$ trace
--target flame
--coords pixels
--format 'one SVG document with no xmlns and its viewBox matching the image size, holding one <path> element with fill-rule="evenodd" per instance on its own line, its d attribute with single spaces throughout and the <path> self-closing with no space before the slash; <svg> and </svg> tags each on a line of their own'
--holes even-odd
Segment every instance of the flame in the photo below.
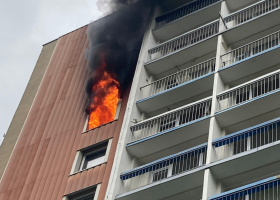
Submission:
<svg viewBox="0 0 280 200">
<path fill-rule="evenodd" d="M 92 102 L 90 106 L 90 111 L 88 123 L 88 130 L 92 129 L 101 125 L 109 122 L 114 120 L 118 102 L 119 100 L 119 82 L 110 74 L 105 70 L 106 68 L 106 64 L 103 58 L 103 61 L 101 65 L 96 71 L 97 74 L 98 72 L 98 77 L 101 77 L 100 81 L 98 81 L 98 83 L 94 85 L 93 86 L 92 90 L 95 95 L 94 96 Z"/>
</svg>

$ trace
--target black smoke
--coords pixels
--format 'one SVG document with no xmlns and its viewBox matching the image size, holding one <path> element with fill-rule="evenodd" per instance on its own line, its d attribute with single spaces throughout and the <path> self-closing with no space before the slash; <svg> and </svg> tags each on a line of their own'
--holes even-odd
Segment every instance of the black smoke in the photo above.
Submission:
<svg viewBox="0 0 280 200">
<path fill-rule="evenodd" d="M 92 103 L 94 104 L 98 102 L 92 102 L 96 95 L 104 94 L 104 92 L 99 92 L 98 94 L 92 89 L 96 83 L 98 83 L 102 77 L 100 77 L 100 67 L 105 60 L 106 66 L 105 71 L 113 77 L 120 83 L 119 88 L 119 96 L 122 98 L 123 93 L 127 87 L 131 84 L 138 58 L 143 38 L 151 8 L 151 4 L 149 0 L 139 0 L 135 4 L 133 0 L 99 0 L 98 3 L 103 2 L 103 9 L 111 11 L 119 10 L 109 15 L 90 24 L 87 32 L 89 43 L 89 48 L 86 53 L 86 57 L 88 61 L 89 66 L 92 71 L 92 75 L 88 81 L 86 87 L 86 91 L 88 98 L 88 103 L 85 112 L 90 113 L 92 108 L 88 105 Z M 99 100 L 103 98 L 102 96 L 98 96 Z"/>
<path fill-rule="evenodd" d="M 128 5 L 129 5 L 139 0 L 98 0 L 96 4 L 99 10 L 105 14 L 107 14 L 116 11 L 125 7 Z"/>
</svg>

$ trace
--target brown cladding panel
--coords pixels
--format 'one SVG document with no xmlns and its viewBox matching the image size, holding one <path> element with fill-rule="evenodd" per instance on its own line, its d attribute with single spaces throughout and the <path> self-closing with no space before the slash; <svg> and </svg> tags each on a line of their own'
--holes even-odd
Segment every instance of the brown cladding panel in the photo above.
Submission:
<svg viewBox="0 0 280 200">
<path fill-rule="evenodd" d="M 104 197 L 110 174 L 120 129 L 125 111 L 127 95 L 123 101 L 119 119 L 87 132 L 82 133 L 86 118 L 84 111 L 86 100 L 84 89 L 87 80 L 91 73 L 87 66 L 87 62 L 85 58 L 85 50 L 88 46 L 86 31 L 88 26 L 79 29 L 59 38 L 53 55 L 32 107 L 22 130 L 18 141 L 0 185 L 0 200 L 18 199 L 57 200 L 61 200 L 64 194 L 68 194 L 87 187 L 101 183 L 100 197 Z M 90 146 L 113 137 L 113 141 L 109 155 L 108 162 L 94 168 L 69 176 L 77 150 Z"/>
</svg>

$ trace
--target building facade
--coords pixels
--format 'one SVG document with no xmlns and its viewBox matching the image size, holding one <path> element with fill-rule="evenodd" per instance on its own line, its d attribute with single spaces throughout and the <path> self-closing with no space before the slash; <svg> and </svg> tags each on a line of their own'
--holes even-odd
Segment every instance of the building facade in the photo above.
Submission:
<svg viewBox="0 0 280 200">
<path fill-rule="evenodd" d="M 116 120 L 91 130 L 85 131 L 87 117 L 84 111 L 86 95 L 83 88 L 91 72 L 86 66 L 84 51 L 88 44 L 86 33 L 87 26 L 60 37 L 55 43 L 47 66 L 35 99 L 31 107 L 0 184 L 0 200 L 26 199 L 103 200 L 179 200 L 183 199 L 206 200 L 263 199 L 276 200 L 280 199 L 280 157 L 278 152 L 280 148 L 280 59 L 279 55 L 280 43 L 280 0 L 275 0 L 165 0 L 155 2 L 152 6 L 148 25 L 145 32 L 132 84 L 126 91 Z"/>
</svg>

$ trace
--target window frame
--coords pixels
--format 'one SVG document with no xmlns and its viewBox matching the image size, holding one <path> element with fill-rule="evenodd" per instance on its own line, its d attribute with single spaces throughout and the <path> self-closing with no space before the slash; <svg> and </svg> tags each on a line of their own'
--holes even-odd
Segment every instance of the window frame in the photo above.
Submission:
<svg viewBox="0 0 280 200">
<path fill-rule="evenodd" d="M 76 153 L 76 155 L 70 172 L 70 176 L 76 174 L 94 167 L 99 166 L 107 162 L 108 160 L 109 154 L 110 152 L 113 139 L 114 138 L 110 138 L 110 139 L 105 140 L 90 146 L 79 150 Z M 100 147 L 100 145 L 107 143 L 106 152 L 104 158 L 101 162 L 96 165 L 92 166 L 88 168 L 82 169 L 86 155 L 93 153 L 94 151 L 98 151 L 101 149 Z"/>
<path fill-rule="evenodd" d="M 104 163 L 105 157 L 106 155 L 109 142 L 108 141 L 106 147 L 105 145 L 100 147 L 101 148 L 94 149 L 91 151 L 84 153 L 82 151 L 83 156 L 82 154 L 82 159 L 79 167 L 79 171 L 81 171 L 97 166 L 103 163 Z M 92 166 L 84 168 L 85 163 L 87 156 L 96 154 L 97 153 L 104 150 L 105 148 L 105 152 L 104 155 L 95 159 L 92 160 L 96 160 L 102 158 L 103 158 L 103 160 L 98 162 L 98 163 Z M 106 144 L 105 142 L 104 144 Z"/>
<path fill-rule="evenodd" d="M 93 196 L 92 200 L 97 200 L 98 198 L 101 186 L 101 182 L 100 184 L 94 185 L 72 193 L 68 194 L 64 196 L 63 196 L 62 200 L 84 200 L 82 199 L 80 198 L 84 198 L 88 196 L 93 195 Z"/>
</svg>

